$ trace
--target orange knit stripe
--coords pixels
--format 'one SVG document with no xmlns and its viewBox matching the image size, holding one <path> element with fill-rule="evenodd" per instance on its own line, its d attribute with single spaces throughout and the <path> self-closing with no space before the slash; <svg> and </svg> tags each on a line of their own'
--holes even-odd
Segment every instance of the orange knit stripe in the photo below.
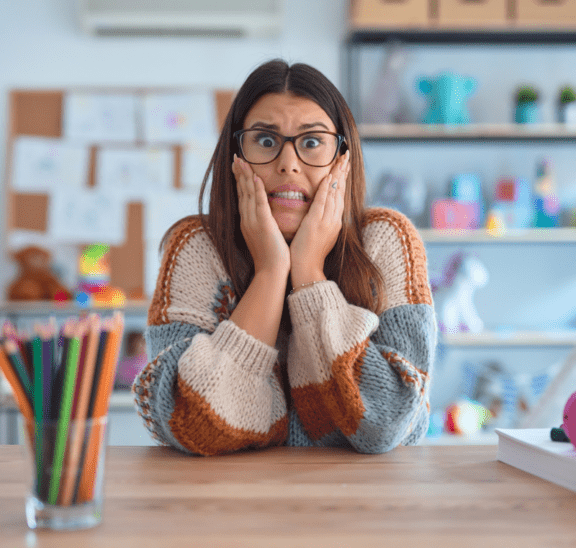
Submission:
<svg viewBox="0 0 576 548">
<path fill-rule="evenodd" d="M 148 325 L 160 325 L 169 323 L 167 316 L 167 310 L 171 303 L 170 296 L 170 287 L 172 276 L 178 253 L 191 237 L 203 230 L 200 218 L 196 217 L 187 218 L 175 227 L 170 234 L 168 242 L 165 248 L 160 269 L 160 274 L 157 280 L 156 286 L 148 314 Z"/>
<path fill-rule="evenodd" d="M 371 208 L 366 211 L 363 224 L 365 226 L 374 222 L 382 221 L 393 226 L 402 244 L 407 277 L 405 285 L 408 304 L 427 304 L 432 305 L 432 296 L 428 282 L 426 254 L 420 235 L 411 222 L 402 214 L 394 210 L 382 208 Z"/>
<path fill-rule="evenodd" d="M 405 384 L 413 384 L 419 388 L 421 394 L 423 396 L 429 379 L 429 374 L 416 367 L 407 360 L 392 352 L 382 352 L 383 357 L 393 365 L 396 363 L 401 363 L 407 365 L 409 369 L 415 370 L 422 378 L 422 383 L 416 375 L 410 375 L 408 371 L 404 369 L 395 368 L 398 373 Z"/>
<path fill-rule="evenodd" d="M 286 415 L 272 425 L 268 433 L 258 433 L 233 427 L 228 424 L 218 415 L 214 411 L 206 400 L 186 384 L 182 379 L 178 376 L 178 389 L 175 400 L 175 408 L 169 423 L 172 433 L 181 444 L 192 452 L 205 455 L 212 455 L 221 454 L 246 448 L 259 448 L 272 445 L 281 445 L 286 440 L 288 429 L 288 419 Z M 192 431 L 190 424 L 191 418 L 194 418 L 195 426 Z"/>
<path fill-rule="evenodd" d="M 365 412 L 358 385 L 361 370 L 369 339 L 366 339 L 335 360 L 332 365 L 333 377 L 321 384 L 313 384 L 292 389 L 292 397 L 300 419 L 311 439 L 317 440 L 339 428 L 345 436 L 349 436 L 355 433 Z"/>
</svg>

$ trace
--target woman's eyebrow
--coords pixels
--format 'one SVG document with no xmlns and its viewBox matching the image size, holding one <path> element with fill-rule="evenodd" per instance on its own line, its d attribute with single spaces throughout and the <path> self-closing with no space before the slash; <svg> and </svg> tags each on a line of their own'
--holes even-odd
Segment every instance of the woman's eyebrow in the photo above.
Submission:
<svg viewBox="0 0 576 548">
<path fill-rule="evenodd" d="M 299 131 L 305 131 L 313 128 L 320 127 L 324 128 L 329 131 L 331 129 L 327 125 L 322 122 L 313 122 L 311 123 L 301 124 L 298 128 Z M 280 127 L 276 124 L 272 124 L 256 121 L 251 125 L 249 129 L 258 128 L 271 129 L 269 130 L 279 131 Z"/>
</svg>

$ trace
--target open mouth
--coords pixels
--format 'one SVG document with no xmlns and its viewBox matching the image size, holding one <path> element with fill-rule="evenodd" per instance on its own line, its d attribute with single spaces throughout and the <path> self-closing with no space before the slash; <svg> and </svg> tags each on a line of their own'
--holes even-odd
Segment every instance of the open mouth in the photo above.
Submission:
<svg viewBox="0 0 576 548">
<path fill-rule="evenodd" d="M 290 200 L 295 200 L 305 202 L 309 201 L 304 194 L 300 192 L 290 191 L 282 192 L 273 193 L 269 194 L 269 198 L 276 198 Z"/>
</svg>

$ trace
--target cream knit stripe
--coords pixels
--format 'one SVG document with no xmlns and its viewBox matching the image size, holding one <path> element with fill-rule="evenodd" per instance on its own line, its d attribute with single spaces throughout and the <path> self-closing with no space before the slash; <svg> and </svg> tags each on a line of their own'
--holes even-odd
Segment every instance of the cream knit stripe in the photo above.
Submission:
<svg viewBox="0 0 576 548">
<path fill-rule="evenodd" d="M 272 372 L 278 353 L 276 349 L 269 347 L 253 337 L 230 321 L 222 321 L 212 335 L 198 334 L 179 360 L 178 371 L 181 378 L 191 389 L 207 401 L 213 411 L 232 427 L 258 433 L 266 433 L 274 423 L 286 415 L 286 406 L 282 389 L 277 378 Z"/>
<path fill-rule="evenodd" d="M 174 267 L 178 256 L 181 249 L 189 238 L 193 235 L 199 232 L 202 229 L 198 228 L 186 233 L 182 236 L 171 257 L 167 266 L 167 275 L 165 280 L 164 291 L 164 305 L 162 311 L 162 317 L 165 322 L 168 322 L 168 318 L 167 314 L 169 289 Z"/>
<path fill-rule="evenodd" d="M 178 250 L 178 254 L 170 264 L 171 273 L 169 290 L 170 294 L 170 305 L 165 313 L 169 321 L 178 321 L 192 324 L 212 332 L 217 324 L 217 318 L 214 312 L 214 305 L 215 293 L 218 282 L 228 278 L 222 265 L 208 237 L 205 232 L 194 231 L 194 237 L 188 239 Z"/>
<path fill-rule="evenodd" d="M 370 311 L 348 304 L 335 282 L 330 282 L 305 288 L 293 294 L 289 299 L 289 306 L 294 332 L 291 341 L 289 371 L 290 383 L 294 389 L 314 383 L 322 383 L 332 378 L 332 365 L 338 357 L 343 355 L 360 342 L 364 341 L 378 328 L 378 317 Z"/>
<path fill-rule="evenodd" d="M 364 240 L 369 243 L 366 247 L 369 255 L 374 262 L 380 266 L 385 282 L 386 289 L 387 307 L 391 308 L 405 304 L 409 304 L 411 295 L 407 291 L 407 281 L 411 291 L 412 284 L 411 279 L 410 263 L 405 235 L 396 222 L 385 220 L 369 224 L 364 230 Z"/>
</svg>

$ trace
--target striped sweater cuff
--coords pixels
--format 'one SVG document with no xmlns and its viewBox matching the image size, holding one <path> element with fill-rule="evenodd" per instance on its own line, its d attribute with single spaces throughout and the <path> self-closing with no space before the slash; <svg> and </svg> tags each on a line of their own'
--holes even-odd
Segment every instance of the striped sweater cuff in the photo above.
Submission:
<svg viewBox="0 0 576 548">
<path fill-rule="evenodd" d="M 328 281 L 323 283 L 319 283 L 312 286 L 306 287 L 292 294 L 289 298 L 289 306 L 295 322 L 300 323 L 305 323 L 316 322 L 318 311 L 324 309 L 329 309 L 341 313 L 345 313 L 348 307 L 348 304 L 335 281 Z"/>
<path fill-rule="evenodd" d="M 212 335 L 212 339 L 215 349 L 229 356 L 235 363 L 240 364 L 246 372 L 265 377 L 269 376 L 276 361 L 278 356 L 278 350 L 257 339 L 238 326 L 232 320 L 226 320 L 221 322 Z"/>
</svg>

